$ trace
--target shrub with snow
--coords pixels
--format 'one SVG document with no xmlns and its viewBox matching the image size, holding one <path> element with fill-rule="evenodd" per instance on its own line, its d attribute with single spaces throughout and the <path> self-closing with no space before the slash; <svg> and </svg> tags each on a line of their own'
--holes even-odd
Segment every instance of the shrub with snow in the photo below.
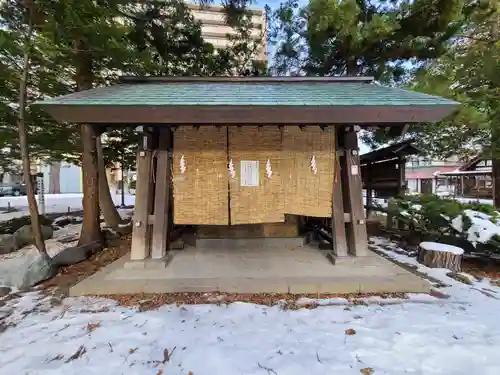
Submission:
<svg viewBox="0 0 500 375">
<path fill-rule="evenodd" d="M 500 214 L 490 205 L 475 203 L 462 203 L 452 199 L 444 198 L 434 195 L 421 195 L 419 196 L 406 196 L 396 201 L 396 209 L 395 216 L 401 221 L 406 223 L 411 230 L 419 232 L 427 236 L 453 236 L 468 241 L 475 247 L 481 247 L 482 251 L 500 253 Z"/>
</svg>

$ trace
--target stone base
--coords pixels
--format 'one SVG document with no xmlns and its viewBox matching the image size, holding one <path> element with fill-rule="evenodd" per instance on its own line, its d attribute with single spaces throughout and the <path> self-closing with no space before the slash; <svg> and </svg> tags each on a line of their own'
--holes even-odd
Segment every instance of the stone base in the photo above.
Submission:
<svg viewBox="0 0 500 375">
<path fill-rule="evenodd" d="M 305 237 L 287 237 L 283 238 L 275 237 L 270 237 L 266 238 L 197 238 L 195 244 L 196 248 L 205 249 L 219 249 L 224 248 L 237 250 L 237 249 L 260 248 L 279 247 L 290 248 L 303 246 L 307 243 Z"/>
<path fill-rule="evenodd" d="M 255 293 L 332 294 L 402 292 L 430 292 L 430 286 L 428 282 L 370 251 L 370 256 L 360 258 L 348 257 L 336 260 L 335 267 L 322 252 L 307 245 L 298 247 L 264 247 L 248 248 L 236 251 L 232 248 L 204 249 L 189 247 L 179 251 L 171 251 L 171 260 L 151 260 L 130 262 L 129 255 L 109 265 L 70 289 L 70 295 L 89 295 L 192 292 Z"/>
<path fill-rule="evenodd" d="M 129 255 L 126 256 L 128 257 L 123 265 L 123 268 L 128 269 L 165 269 L 172 259 L 172 253 L 168 252 L 164 258 L 160 259 L 152 259 L 150 258 L 142 260 L 131 260 Z"/>
</svg>

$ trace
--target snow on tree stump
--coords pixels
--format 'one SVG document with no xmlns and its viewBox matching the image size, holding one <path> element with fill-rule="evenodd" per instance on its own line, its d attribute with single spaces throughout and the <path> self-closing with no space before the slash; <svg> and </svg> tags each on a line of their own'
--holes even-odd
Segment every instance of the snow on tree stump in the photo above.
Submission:
<svg viewBox="0 0 500 375">
<path fill-rule="evenodd" d="M 461 263 L 464 250 L 458 247 L 450 245 L 434 242 L 421 242 L 418 247 L 418 252 L 417 259 L 419 263 L 431 268 L 443 268 L 451 270 L 453 272 L 461 272 Z"/>
</svg>

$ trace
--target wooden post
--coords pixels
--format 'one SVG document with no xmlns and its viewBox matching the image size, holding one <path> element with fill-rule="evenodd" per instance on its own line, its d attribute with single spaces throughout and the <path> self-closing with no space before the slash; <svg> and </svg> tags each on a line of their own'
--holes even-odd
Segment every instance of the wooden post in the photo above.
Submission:
<svg viewBox="0 0 500 375">
<path fill-rule="evenodd" d="M 365 187 L 366 193 L 366 217 L 368 218 L 371 212 L 372 207 L 373 203 L 373 193 L 371 175 L 370 176 L 371 169 L 373 165 L 372 163 L 368 162 L 365 169 L 366 173 L 365 179 L 366 183 Z"/>
<path fill-rule="evenodd" d="M 172 150 L 172 133 L 170 128 L 161 128 L 159 134 L 158 149 L 156 152 L 157 157 L 156 172 L 154 216 L 152 235 L 151 257 L 154 259 L 159 259 L 164 258 L 169 248 L 170 232 L 170 224 L 169 219 L 171 187 L 171 170 L 169 160 L 169 156 Z"/>
<path fill-rule="evenodd" d="M 397 197 L 403 197 L 405 194 L 405 162 L 403 157 L 399 156 L 398 157 L 398 162 L 397 166 L 398 170 L 398 176 Z M 398 229 L 404 229 L 405 225 L 401 220 L 397 220 L 398 222 Z"/>
<path fill-rule="evenodd" d="M 343 257 L 348 256 L 346 236 L 344 214 L 344 208 L 342 188 L 341 168 L 339 160 L 342 151 L 338 150 L 339 145 L 337 133 L 335 137 L 336 146 L 334 170 L 333 193 L 332 218 L 331 222 L 332 228 L 333 252 L 336 257 Z"/>
<path fill-rule="evenodd" d="M 131 246 L 131 260 L 142 260 L 147 258 L 150 253 L 149 228 L 148 218 L 152 208 L 153 196 L 152 165 L 152 151 L 141 149 L 138 152 L 136 169 L 137 169 L 136 191 L 135 202 L 135 207 L 133 221 L 132 243 Z"/>
<path fill-rule="evenodd" d="M 405 165 L 405 161 L 404 157 L 400 156 L 398 158 L 398 186 L 397 195 L 400 196 L 404 196 L 406 192 L 406 186 Z"/>
<path fill-rule="evenodd" d="M 339 134 L 343 139 L 343 144 L 345 151 L 345 156 L 341 158 L 342 182 L 342 189 L 344 192 L 344 211 L 350 213 L 351 220 L 346 224 L 346 231 L 348 248 L 351 254 L 355 256 L 364 256 L 368 255 L 368 245 L 366 223 L 365 213 L 363 204 L 361 175 L 357 134 L 353 129 L 346 131 L 340 129 Z"/>
</svg>

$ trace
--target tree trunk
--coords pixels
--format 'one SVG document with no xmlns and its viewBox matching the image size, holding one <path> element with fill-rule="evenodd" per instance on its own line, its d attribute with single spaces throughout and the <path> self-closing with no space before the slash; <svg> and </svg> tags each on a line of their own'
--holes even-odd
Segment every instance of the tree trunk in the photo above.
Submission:
<svg viewBox="0 0 500 375">
<path fill-rule="evenodd" d="M 500 124 L 496 123 L 494 113 L 490 114 L 491 122 L 491 151 L 492 165 L 493 199 L 493 203 L 495 208 L 500 208 Z"/>
<path fill-rule="evenodd" d="M 493 203 L 495 208 L 500 208 L 500 159 L 496 156 L 492 157 L 492 166 L 493 188 Z"/>
<path fill-rule="evenodd" d="M 461 261 L 464 250 L 455 246 L 432 242 L 423 242 L 419 244 L 417 258 L 418 262 L 430 268 L 445 268 L 450 270 L 453 272 L 461 272 Z"/>
<path fill-rule="evenodd" d="M 31 8 L 27 10 L 29 13 L 28 28 L 24 48 L 23 70 L 21 74 L 19 96 L 19 110 L 17 122 L 22 161 L 23 173 L 23 177 L 26 185 L 28 205 L 30 214 L 32 231 L 35 244 L 40 253 L 47 254 L 41 227 L 40 218 L 37 203 L 35 197 L 33 183 L 31 176 L 31 165 L 29 153 L 25 121 L 26 103 L 26 97 L 28 73 L 30 65 L 30 56 L 33 30 Z"/>
<path fill-rule="evenodd" d="M 103 243 L 103 237 L 101 232 L 100 223 L 99 196 L 99 176 L 97 150 L 97 139 L 99 135 L 94 125 L 89 124 L 81 124 L 82 154 L 83 186 L 83 220 L 81 233 L 78 245 L 87 245 L 93 243 Z M 85 90 L 92 88 L 93 75 L 92 72 L 92 57 L 88 49 L 86 41 L 82 38 L 75 39 L 75 64 L 76 72 L 75 79 L 77 86 L 77 91 Z"/>
<path fill-rule="evenodd" d="M 100 208 L 104 217 L 106 224 L 112 227 L 116 227 L 123 222 L 112 199 L 107 178 L 103 152 L 101 142 L 101 138 L 97 137 L 96 141 L 99 175 L 99 200 Z"/>
<path fill-rule="evenodd" d="M 498 108 L 498 103 L 494 103 L 492 107 L 490 104 L 490 124 L 491 128 L 492 164 L 493 195 L 493 203 L 495 208 L 500 208 L 500 123 L 498 122 L 500 119 L 500 111 Z M 500 21 L 497 16 L 493 20 L 491 27 L 491 35 L 493 40 L 498 40 L 499 32 L 498 28 Z"/>
</svg>

